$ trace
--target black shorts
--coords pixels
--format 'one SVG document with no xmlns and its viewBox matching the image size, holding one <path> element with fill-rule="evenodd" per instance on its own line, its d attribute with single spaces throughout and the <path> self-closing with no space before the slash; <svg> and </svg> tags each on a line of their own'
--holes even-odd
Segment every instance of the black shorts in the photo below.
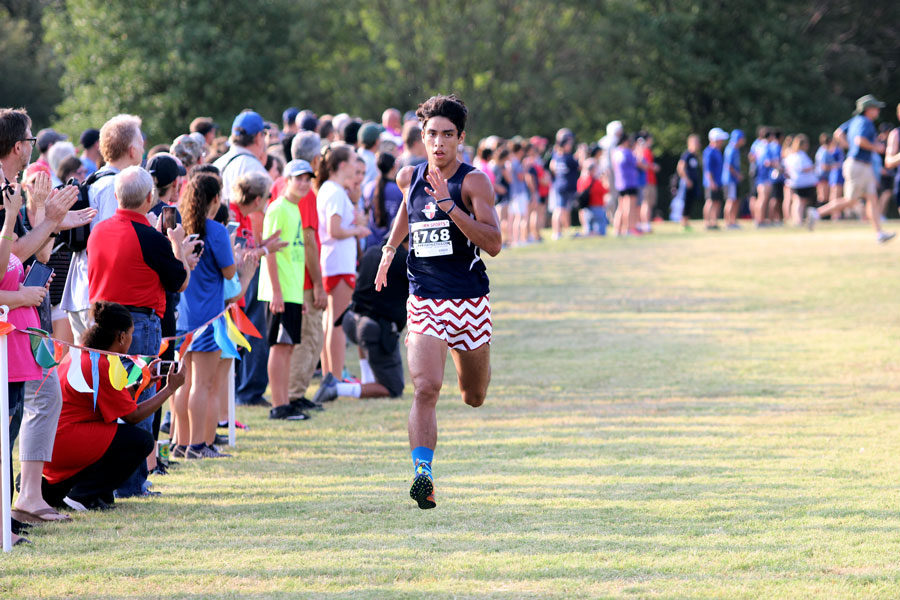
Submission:
<svg viewBox="0 0 900 600">
<path fill-rule="evenodd" d="M 303 305 L 289 302 L 284 302 L 284 312 L 276 314 L 271 312 L 271 303 L 266 302 L 266 319 L 268 330 L 268 345 L 283 344 L 287 344 L 292 345 L 299 344 L 301 339 Z"/>
<path fill-rule="evenodd" d="M 802 199 L 807 201 L 812 202 L 816 201 L 817 195 L 815 186 L 809 186 L 811 187 L 797 188 L 792 190 L 796 195 Z"/>
<path fill-rule="evenodd" d="M 627 188 L 618 192 L 619 197 L 620 196 L 627 196 L 625 195 L 637 196 L 638 194 L 638 188 L 634 187 L 632 188 Z"/>
<path fill-rule="evenodd" d="M 708 189 L 705 190 L 705 196 L 707 200 L 718 202 L 722 202 L 724 199 L 723 189 L 720 187 L 714 190 Z"/>
<path fill-rule="evenodd" d="M 784 201 L 784 181 L 781 182 L 772 182 L 772 198 L 778 201 Z"/>
<path fill-rule="evenodd" d="M 378 321 L 367 316 L 357 314 L 349 310 L 343 316 L 342 326 L 348 340 L 364 348 L 366 352 L 366 356 L 376 381 L 387 389 L 391 397 L 401 397 L 404 387 L 404 374 L 399 342 L 399 333 L 391 323 L 386 321 Z"/>
</svg>

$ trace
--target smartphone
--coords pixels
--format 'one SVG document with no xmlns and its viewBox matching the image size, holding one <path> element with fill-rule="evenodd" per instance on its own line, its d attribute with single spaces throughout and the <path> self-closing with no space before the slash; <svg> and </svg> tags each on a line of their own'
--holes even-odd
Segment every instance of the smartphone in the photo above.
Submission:
<svg viewBox="0 0 900 600">
<path fill-rule="evenodd" d="M 227 224 L 226 228 L 229 235 L 229 236 L 233 234 L 237 229 L 239 227 L 239 223 L 238 222 L 234 222 L 232 221 Z"/>
<path fill-rule="evenodd" d="M 172 206 L 163 206 L 160 217 L 162 220 L 162 226 L 164 232 L 168 230 L 176 228 L 176 208 Z"/>
<path fill-rule="evenodd" d="M 235 243 L 238 247 L 243 248 L 245 248 L 247 243 L 247 239 L 239 236 L 235 238 Z"/>
<path fill-rule="evenodd" d="M 29 287 L 43 287 L 46 285 L 54 271 L 51 267 L 43 263 L 35 261 L 31 266 L 31 268 L 23 283 L 24 286 Z"/>
<path fill-rule="evenodd" d="M 152 374 L 154 376 L 165 376 L 172 370 L 173 366 L 177 364 L 175 361 L 162 360 L 155 363 L 154 368 Z"/>
</svg>

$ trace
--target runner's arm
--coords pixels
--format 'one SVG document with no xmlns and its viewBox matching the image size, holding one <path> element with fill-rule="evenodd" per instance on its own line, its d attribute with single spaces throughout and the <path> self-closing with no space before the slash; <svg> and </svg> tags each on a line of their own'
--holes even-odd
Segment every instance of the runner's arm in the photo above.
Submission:
<svg viewBox="0 0 900 600">
<path fill-rule="evenodd" d="M 896 128 L 890 132 L 887 142 L 887 146 L 885 152 L 884 167 L 889 169 L 900 166 L 900 129 Z"/>
<path fill-rule="evenodd" d="M 452 209 L 449 216 L 469 240 L 492 256 L 497 256 L 502 248 L 502 239 L 496 212 L 494 208 L 494 196 L 492 187 L 486 175 L 475 170 L 465 177 L 462 188 L 463 198 L 469 198 L 474 218 L 462 211 Z"/>
</svg>

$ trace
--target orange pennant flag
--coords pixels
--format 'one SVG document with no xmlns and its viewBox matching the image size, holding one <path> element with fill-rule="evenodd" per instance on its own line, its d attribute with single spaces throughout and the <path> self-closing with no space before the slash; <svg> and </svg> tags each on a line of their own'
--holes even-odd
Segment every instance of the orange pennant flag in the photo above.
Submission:
<svg viewBox="0 0 900 600">
<path fill-rule="evenodd" d="M 163 339 L 161 343 L 160 349 L 157 355 L 158 356 L 162 355 L 168 348 L 169 346 L 169 340 L 167 339 Z"/>
<path fill-rule="evenodd" d="M 14 325 L 8 322 L 0 322 L 0 336 L 4 336 L 7 335 L 16 329 Z"/>
<path fill-rule="evenodd" d="M 262 338 L 262 336 L 254 325 L 242 310 L 236 305 L 230 306 L 232 318 L 238 330 L 243 334 L 258 338 Z"/>
<path fill-rule="evenodd" d="M 66 352 L 66 346 L 60 342 L 54 341 L 54 359 L 57 363 L 61 362 Z"/>
<path fill-rule="evenodd" d="M 139 399 L 141 394 L 148 386 L 150 384 L 151 378 L 149 366 L 143 366 L 141 370 L 142 374 L 142 380 L 141 384 L 135 394 L 135 400 Z"/>
<path fill-rule="evenodd" d="M 181 345 L 179 349 L 179 354 L 184 357 L 185 351 L 189 348 L 190 344 L 193 339 L 193 332 L 186 334 L 185 338 Z"/>
</svg>

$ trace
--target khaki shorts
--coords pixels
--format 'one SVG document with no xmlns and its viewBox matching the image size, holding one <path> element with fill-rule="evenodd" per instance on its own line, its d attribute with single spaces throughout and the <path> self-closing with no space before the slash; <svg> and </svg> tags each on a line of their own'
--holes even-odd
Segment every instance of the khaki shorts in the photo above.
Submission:
<svg viewBox="0 0 900 600">
<path fill-rule="evenodd" d="M 843 164 L 842 171 L 845 181 L 843 190 L 845 201 L 854 201 L 867 196 L 875 196 L 877 193 L 876 183 L 874 171 L 871 163 L 848 158 Z"/>
</svg>

